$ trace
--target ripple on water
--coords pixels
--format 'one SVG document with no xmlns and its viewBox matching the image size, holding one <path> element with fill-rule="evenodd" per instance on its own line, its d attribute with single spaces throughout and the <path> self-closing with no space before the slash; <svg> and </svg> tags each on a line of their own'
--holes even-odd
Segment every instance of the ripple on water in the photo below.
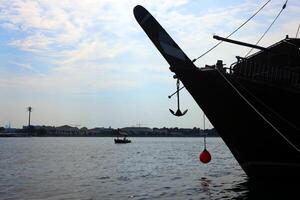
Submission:
<svg viewBox="0 0 300 200">
<path fill-rule="evenodd" d="M 175 181 L 183 178 L 181 177 L 177 177 L 179 176 L 171 178 L 171 181 Z"/>
<path fill-rule="evenodd" d="M 109 176 L 104 176 L 102 177 L 96 177 L 96 179 L 101 180 L 111 179 L 110 178 Z"/>
<path fill-rule="evenodd" d="M 124 181 L 125 182 L 130 181 L 130 178 L 125 176 L 121 176 L 116 178 L 118 179 L 116 180 L 120 181 Z"/>
</svg>

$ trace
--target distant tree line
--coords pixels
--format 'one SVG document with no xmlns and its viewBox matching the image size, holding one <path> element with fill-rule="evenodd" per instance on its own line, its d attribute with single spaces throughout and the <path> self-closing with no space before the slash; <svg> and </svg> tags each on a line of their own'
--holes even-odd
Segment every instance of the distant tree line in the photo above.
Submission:
<svg viewBox="0 0 300 200">
<path fill-rule="evenodd" d="M 8 130 L 3 127 L 0 127 L 0 137 L 24 137 L 28 136 L 49 137 L 58 137 L 60 136 L 67 137 L 115 137 L 120 136 L 120 131 L 125 134 L 129 137 L 201 137 L 205 136 L 210 137 L 218 137 L 219 135 L 215 129 L 208 129 L 204 130 L 196 127 L 192 128 L 165 128 L 167 127 L 159 128 L 137 127 L 128 127 L 117 129 L 100 127 L 96 128 L 89 129 L 85 127 L 79 128 L 66 125 L 57 127 L 51 126 L 34 126 L 25 126 L 21 129 L 13 129 Z"/>
</svg>

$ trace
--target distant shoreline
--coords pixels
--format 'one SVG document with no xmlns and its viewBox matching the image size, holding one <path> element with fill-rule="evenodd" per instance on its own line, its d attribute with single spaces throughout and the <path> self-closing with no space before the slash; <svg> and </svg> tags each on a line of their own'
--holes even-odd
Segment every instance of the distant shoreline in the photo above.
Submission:
<svg viewBox="0 0 300 200">
<path fill-rule="evenodd" d="M 212 137 L 220 137 L 215 129 L 205 129 L 205 130 L 195 127 L 191 129 L 189 128 L 165 128 L 167 127 L 161 128 L 135 127 L 127 127 L 118 129 L 108 128 L 102 128 L 104 127 L 88 129 L 84 127 L 82 128 L 73 127 L 66 125 L 58 127 L 44 126 L 37 126 L 23 127 L 23 129 L 5 129 L 0 132 L 0 137 L 125 137 L 123 136 L 130 137 L 205 137 L 203 136 Z"/>
<path fill-rule="evenodd" d="M 31 137 L 38 138 L 55 137 L 59 138 L 66 137 L 82 138 L 86 137 L 85 138 L 91 137 L 98 138 L 114 138 L 117 136 L 34 136 L 16 135 L 12 135 L 0 134 L 0 138 L 33 138 Z M 155 138 L 155 137 L 160 138 L 176 138 L 180 137 L 185 138 L 200 137 L 200 138 L 205 136 L 127 136 L 130 137 L 135 137 L 144 138 L 148 137 Z M 213 138 L 214 137 L 221 137 L 219 136 L 211 136 L 207 135 L 207 137 Z"/>
</svg>

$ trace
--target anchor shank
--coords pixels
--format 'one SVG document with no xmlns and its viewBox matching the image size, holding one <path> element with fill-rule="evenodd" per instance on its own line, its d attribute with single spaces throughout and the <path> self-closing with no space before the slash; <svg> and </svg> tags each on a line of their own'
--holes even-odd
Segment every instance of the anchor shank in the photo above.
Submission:
<svg viewBox="0 0 300 200">
<path fill-rule="evenodd" d="M 178 110 L 180 110 L 180 106 L 179 93 L 179 87 L 180 83 L 178 78 L 177 80 L 177 100 L 178 106 Z"/>
<path fill-rule="evenodd" d="M 178 92 L 184 88 L 186 87 L 184 86 L 181 87 L 181 88 L 170 95 L 167 97 L 170 98 L 174 95 L 178 93 Z"/>
</svg>

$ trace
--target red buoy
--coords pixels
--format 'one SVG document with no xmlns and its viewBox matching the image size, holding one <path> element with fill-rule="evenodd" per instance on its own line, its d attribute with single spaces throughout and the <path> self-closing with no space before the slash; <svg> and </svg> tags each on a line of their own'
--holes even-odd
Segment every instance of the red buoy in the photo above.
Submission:
<svg viewBox="0 0 300 200">
<path fill-rule="evenodd" d="M 199 158 L 199 159 L 202 163 L 206 164 L 210 162 L 211 158 L 211 156 L 209 152 L 205 149 L 200 153 Z"/>
</svg>

